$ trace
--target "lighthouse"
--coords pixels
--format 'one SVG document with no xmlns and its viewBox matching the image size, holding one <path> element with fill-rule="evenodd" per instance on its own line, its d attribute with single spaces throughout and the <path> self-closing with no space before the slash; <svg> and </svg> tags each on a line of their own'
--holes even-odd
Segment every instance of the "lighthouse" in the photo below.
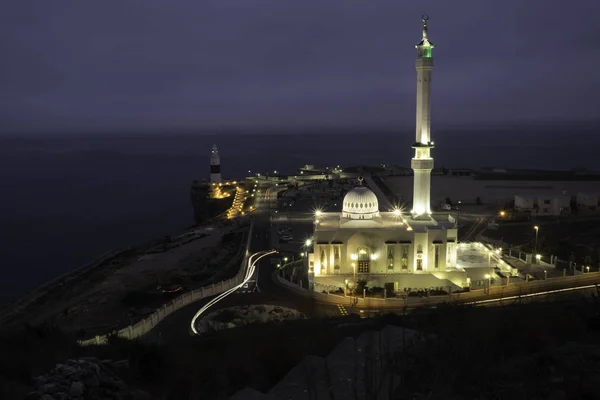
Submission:
<svg viewBox="0 0 600 400">
<path fill-rule="evenodd" d="M 422 19 L 422 40 L 416 45 L 417 57 L 415 64 L 417 74 L 416 111 L 416 140 L 412 147 L 415 151 L 414 157 L 411 161 L 411 166 L 414 172 L 413 203 L 411 214 L 413 219 L 422 220 L 431 219 L 430 195 L 431 173 L 435 163 L 431 155 L 431 150 L 434 146 L 431 136 L 430 129 L 430 96 L 433 65 L 432 50 L 435 46 L 428 38 L 428 28 L 427 24 L 429 17 L 423 14 Z"/>
<path fill-rule="evenodd" d="M 210 178 L 210 183 L 221 183 L 222 180 L 220 162 L 220 157 L 218 149 L 216 145 L 213 145 L 212 148 L 211 155 Z"/>
</svg>

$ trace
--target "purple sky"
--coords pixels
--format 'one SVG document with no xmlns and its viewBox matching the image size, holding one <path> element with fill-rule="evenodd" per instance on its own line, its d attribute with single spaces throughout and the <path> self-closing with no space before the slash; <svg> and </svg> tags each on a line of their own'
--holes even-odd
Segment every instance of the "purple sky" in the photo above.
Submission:
<svg viewBox="0 0 600 400">
<path fill-rule="evenodd" d="M 71 0 L 44 1 L 16 0 L 0 4 L 0 132 L 40 131 L 45 132 L 116 130 L 139 130 L 210 129 L 216 127 L 375 127 L 414 126 L 415 44 L 420 40 L 420 14 L 430 14 L 430 38 L 438 47 L 434 50 L 433 113 L 434 125 L 455 124 L 597 119 L 600 101 L 598 0 L 455 0 L 400 1 L 396 0 L 309 0 L 295 1 L 273 0 L 109 0 L 93 1 Z"/>
</svg>

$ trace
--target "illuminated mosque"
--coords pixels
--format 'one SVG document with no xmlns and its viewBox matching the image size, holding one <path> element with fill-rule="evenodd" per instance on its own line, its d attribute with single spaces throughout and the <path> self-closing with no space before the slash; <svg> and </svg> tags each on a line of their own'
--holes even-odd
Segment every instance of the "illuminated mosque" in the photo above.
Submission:
<svg viewBox="0 0 600 400">
<path fill-rule="evenodd" d="M 308 254 L 309 282 L 316 292 L 329 287 L 353 287 L 363 279 L 369 287 L 381 287 L 398 292 L 404 290 L 437 287 L 460 289 L 468 285 L 466 272 L 457 265 L 457 222 L 449 215 L 437 220 L 433 218 L 430 206 L 431 172 L 435 163 L 430 153 L 434 146 L 430 134 L 430 92 L 433 67 L 432 51 L 434 44 L 428 40 L 427 24 L 428 16 L 423 16 L 422 40 L 416 45 L 418 56 L 416 60 L 417 82 L 416 139 L 412 147 L 416 152 L 410 163 L 414 173 L 413 207 L 409 215 L 404 215 L 401 210 L 380 212 L 378 198 L 372 191 L 361 183 L 348 192 L 344 198 L 342 212 L 316 212 L 312 249 Z"/>
</svg>

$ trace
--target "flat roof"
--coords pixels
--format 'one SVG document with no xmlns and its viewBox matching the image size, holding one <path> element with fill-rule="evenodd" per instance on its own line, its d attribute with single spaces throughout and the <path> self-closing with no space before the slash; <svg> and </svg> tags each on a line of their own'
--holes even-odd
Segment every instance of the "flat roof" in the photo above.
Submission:
<svg viewBox="0 0 600 400">
<path fill-rule="evenodd" d="M 429 220 L 413 220 L 410 215 L 405 215 L 399 216 L 391 212 L 379 212 L 380 216 L 375 218 L 362 220 L 341 218 L 341 212 L 324 212 L 318 217 L 319 223 L 316 230 L 321 231 L 344 229 L 377 229 L 402 228 L 406 229 L 407 226 L 411 227 L 414 232 L 423 232 L 431 230 L 454 229 L 455 224 L 447 220 L 437 220 L 433 218 Z"/>
</svg>

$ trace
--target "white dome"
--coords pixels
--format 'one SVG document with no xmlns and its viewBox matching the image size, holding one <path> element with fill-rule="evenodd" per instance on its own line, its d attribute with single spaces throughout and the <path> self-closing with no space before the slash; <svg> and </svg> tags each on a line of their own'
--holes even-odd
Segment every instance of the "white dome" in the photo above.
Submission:
<svg viewBox="0 0 600 400">
<path fill-rule="evenodd" d="M 343 202 L 343 207 L 342 216 L 346 218 L 355 219 L 370 219 L 379 216 L 378 200 L 376 195 L 369 189 L 363 186 L 357 186 L 348 192 L 345 196 Z"/>
</svg>

